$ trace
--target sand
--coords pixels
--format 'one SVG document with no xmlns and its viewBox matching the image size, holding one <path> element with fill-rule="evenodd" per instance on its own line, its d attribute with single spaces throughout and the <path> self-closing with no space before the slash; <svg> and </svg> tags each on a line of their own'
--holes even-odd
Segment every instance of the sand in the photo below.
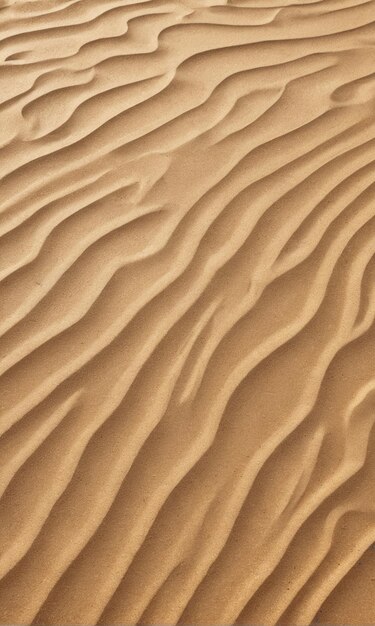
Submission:
<svg viewBox="0 0 375 626">
<path fill-rule="evenodd" d="M 0 0 L 1 57 L 0 368 L 0 623 L 50 625 L 246 625 L 375 624 L 375 164 L 375 0 L 134 0 Z"/>
</svg>

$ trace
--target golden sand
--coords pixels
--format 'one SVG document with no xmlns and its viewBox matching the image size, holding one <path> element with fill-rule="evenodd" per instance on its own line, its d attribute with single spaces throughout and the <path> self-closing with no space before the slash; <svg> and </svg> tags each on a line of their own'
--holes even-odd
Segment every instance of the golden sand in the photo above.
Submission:
<svg viewBox="0 0 375 626">
<path fill-rule="evenodd" d="M 375 285 L 375 0 L 134 0 L 0 0 L 1 73 L 0 358 L 0 623 L 77 626 L 246 625 L 375 624 Z"/>
</svg>

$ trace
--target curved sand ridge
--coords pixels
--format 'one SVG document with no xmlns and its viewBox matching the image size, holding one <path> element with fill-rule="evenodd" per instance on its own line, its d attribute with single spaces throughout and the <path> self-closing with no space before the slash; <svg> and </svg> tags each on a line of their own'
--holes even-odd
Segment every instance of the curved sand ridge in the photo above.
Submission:
<svg viewBox="0 0 375 626">
<path fill-rule="evenodd" d="M 346 579 L 375 540 L 375 259 L 375 2 L 359 0 L 238 0 L 214 5 L 204 0 L 126 2 L 122 0 L 1 0 L 1 86 L 0 358 L 0 623 L 79 624 L 309 625 L 313 620 L 332 623 L 348 584 L 356 603 L 355 578 Z M 370 607 L 357 618 L 375 624 L 375 609 Z"/>
</svg>

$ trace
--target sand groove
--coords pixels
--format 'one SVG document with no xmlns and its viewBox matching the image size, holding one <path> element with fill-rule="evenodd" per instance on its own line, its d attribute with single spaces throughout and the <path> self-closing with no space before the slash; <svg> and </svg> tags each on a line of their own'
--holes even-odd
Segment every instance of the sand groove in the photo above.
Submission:
<svg viewBox="0 0 375 626">
<path fill-rule="evenodd" d="M 209 0 L 63 0 L 2 0 L 0 7 L 0 120 L 1 124 L 0 299 L 0 623 L 48 625 L 301 625 L 334 622 L 340 595 L 361 557 L 375 543 L 375 382 L 374 365 L 375 343 L 375 0 L 229 0 L 215 5 Z M 370 608 L 361 623 L 375 624 L 375 610 Z"/>
</svg>

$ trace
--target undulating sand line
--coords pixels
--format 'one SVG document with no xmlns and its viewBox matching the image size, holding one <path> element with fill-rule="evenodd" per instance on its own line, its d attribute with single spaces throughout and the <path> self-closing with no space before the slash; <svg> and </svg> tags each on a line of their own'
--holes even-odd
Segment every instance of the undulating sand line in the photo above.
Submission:
<svg viewBox="0 0 375 626">
<path fill-rule="evenodd" d="M 375 625 L 374 583 L 375 495 L 375 0 L 172 0 L 0 0 L 0 119 L 1 135 L 0 292 L 0 624 L 73 625 L 307 626 L 312 623 Z"/>
</svg>

